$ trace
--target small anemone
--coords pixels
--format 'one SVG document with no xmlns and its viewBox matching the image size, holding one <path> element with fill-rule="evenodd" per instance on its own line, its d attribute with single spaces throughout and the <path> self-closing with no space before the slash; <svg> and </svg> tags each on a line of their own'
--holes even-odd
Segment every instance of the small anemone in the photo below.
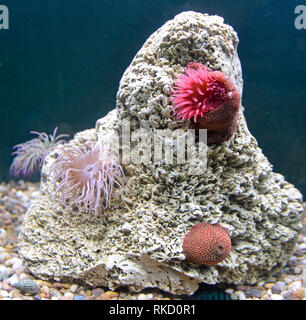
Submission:
<svg viewBox="0 0 306 320">
<path fill-rule="evenodd" d="M 32 175 L 36 171 L 40 169 L 46 156 L 50 151 L 52 149 L 60 144 L 67 142 L 61 138 L 70 136 L 66 134 L 62 134 L 56 137 L 58 127 L 56 127 L 52 135 L 48 135 L 43 132 L 30 131 L 31 134 L 36 134 L 38 137 L 32 139 L 24 143 L 18 144 L 13 147 L 13 149 L 17 149 L 11 155 L 16 155 L 10 167 L 10 174 L 17 177 L 21 176 L 26 177 Z"/>
<path fill-rule="evenodd" d="M 70 207 L 75 206 L 80 210 L 93 210 L 97 216 L 104 208 L 109 208 L 112 193 L 115 186 L 120 186 L 124 175 L 123 170 L 117 160 L 118 157 L 112 153 L 108 145 L 104 145 L 100 140 L 96 143 L 88 142 L 80 146 L 72 145 L 66 147 L 61 150 L 56 160 L 51 166 L 51 180 L 55 187 L 55 196 L 62 205 Z"/>
</svg>

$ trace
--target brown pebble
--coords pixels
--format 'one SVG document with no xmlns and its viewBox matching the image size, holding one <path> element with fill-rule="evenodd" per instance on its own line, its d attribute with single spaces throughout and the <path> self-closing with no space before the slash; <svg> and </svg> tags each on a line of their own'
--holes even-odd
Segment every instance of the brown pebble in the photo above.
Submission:
<svg viewBox="0 0 306 320">
<path fill-rule="evenodd" d="M 97 296 L 97 300 L 111 300 L 109 296 L 110 295 L 108 295 L 104 293 L 102 294 L 98 297 Z"/>
<path fill-rule="evenodd" d="M 117 298 L 119 295 L 119 293 L 114 291 L 107 291 L 106 293 L 105 291 L 105 295 L 109 296 L 110 299 Z"/>
<path fill-rule="evenodd" d="M 247 286 L 239 285 L 237 286 L 237 290 L 245 291 L 248 287 Z"/>
<path fill-rule="evenodd" d="M 266 283 L 264 286 L 265 288 L 270 289 L 273 287 L 274 283 Z"/>
<path fill-rule="evenodd" d="M 302 300 L 305 296 L 305 289 L 303 288 L 299 288 L 301 289 L 297 289 L 293 294 L 293 297 L 298 300 Z"/>
<path fill-rule="evenodd" d="M 16 298 L 21 298 L 22 300 L 23 296 L 19 291 L 15 290 L 14 289 L 11 293 L 11 297 Z"/>
<path fill-rule="evenodd" d="M 43 293 L 39 293 L 41 294 L 39 295 L 41 299 L 47 298 L 45 297 L 47 296 L 46 293 L 42 292 Z"/>
<path fill-rule="evenodd" d="M 96 288 L 92 290 L 92 295 L 94 298 L 98 297 L 102 294 L 106 292 L 101 288 Z M 85 295 L 89 295 L 91 294 L 87 294 Z"/>
<path fill-rule="evenodd" d="M 55 282 L 54 284 L 53 282 L 53 287 L 56 289 L 61 289 L 63 287 L 62 283 Z"/>
<path fill-rule="evenodd" d="M 40 288 L 41 293 L 48 294 L 49 293 L 49 289 L 48 286 L 44 286 Z"/>
<path fill-rule="evenodd" d="M 50 283 L 46 281 L 38 279 L 38 280 L 35 281 L 42 287 L 43 286 L 50 286 Z"/>
<path fill-rule="evenodd" d="M 270 300 L 270 298 L 268 294 L 266 292 L 261 298 L 261 300 Z"/>
</svg>

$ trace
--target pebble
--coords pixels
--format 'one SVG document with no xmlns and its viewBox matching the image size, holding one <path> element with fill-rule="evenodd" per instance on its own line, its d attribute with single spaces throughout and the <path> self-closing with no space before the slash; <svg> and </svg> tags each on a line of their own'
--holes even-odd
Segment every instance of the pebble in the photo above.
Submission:
<svg viewBox="0 0 306 320">
<path fill-rule="evenodd" d="M 282 297 L 286 300 L 292 300 L 293 298 L 293 292 L 289 290 L 284 290 L 286 291 L 282 292 Z"/>
<path fill-rule="evenodd" d="M 55 283 L 53 283 L 53 287 L 56 289 L 61 289 L 63 287 L 61 283 L 57 282 Z"/>
<path fill-rule="evenodd" d="M 119 293 L 114 291 L 108 291 L 104 293 L 106 294 L 105 295 L 109 297 L 109 299 L 117 298 L 119 295 Z"/>
<path fill-rule="evenodd" d="M 252 297 L 261 298 L 263 294 L 263 291 L 259 289 L 253 288 L 249 288 L 245 291 L 245 295 L 248 297 Z"/>
<path fill-rule="evenodd" d="M 103 293 L 98 297 L 95 299 L 100 300 L 110 300 L 112 299 L 108 296 L 110 295 L 106 295 L 105 293 Z"/>
<path fill-rule="evenodd" d="M 72 284 L 70 288 L 70 291 L 73 293 L 75 293 L 78 287 L 78 285 L 76 284 Z"/>
<path fill-rule="evenodd" d="M 2 265 L 0 265 L 0 281 L 6 280 L 9 276 L 11 272 L 11 269 L 6 267 Z"/>
<path fill-rule="evenodd" d="M 9 296 L 9 292 L 8 292 L 5 290 L 0 290 L 0 297 L 8 297 Z"/>
<path fill-rule="evenodd" d="M 62 296 L 61 300 L 73 300 L 74 296 L 73 293 L 69 292 L 67 292 Z"/>
<path fill-rule="evenodd" d="M 6 263 L 7 265 L 12 267 L 13 271 L 14 270 L 20 269 L 23 263 L 22 260 L 16 257 L 14 257 L 6 261 Z"/>
<path fill-rule="evenodd" d="M 272 293 L 275 294 L 280 294 L 285 288 L 286 284 L 283 282 L 276 282 L 271 288 Z"/>
<path fill-rule="evenodd" d="M 17 274 L 13 274 L 12 276 L 7 279 L 7 281 L 10 285 L 14 285 L 19 282 L 19 278 L 18 278 Z"/>
<path fill-rule="evenodd" d="M 283 296 L 279 294 L 272 294 L 271 297 L 272 300 L 283 300 Z"/>
<path fill-rule="evenodd" d="M 96 288 L 92 290 L 92 295 L 95 299 L 96 298 L 102 295 L 105 291 L 101 288 Z"/>
<path fill-rule="evenodd" d="M 61 299 L 63 295 L 63 294 L 59 292 L 59 291 L 54 288 L 50 288 L 49 291 L 49 292 L 52 298 L 53 297 L 58 297 L 56 298 Z"/>
<path fill-rule="evenodd" d="M 301 288 L 297 289 L 294 293 L 293 291 L 293 297 L 298 300 L 302 300 L 305 296 L 305 288 Z"/>
<path fill-rule="evenodd" d="M 295 281 L 290 283 L 289 283 L 287 287 L 288 289 L 294 292 L 295 291 L 298 289 L 299 289 L 303 286 L 302 285 L 301 281 Z"/>
<path fill-rule="evenodd" d="M 7 234 L 5 230 L 1 228 L 0 231 L 0 239 L 4 239 L 6 237 L 6 233 Z"/>
<path fill-rule="evenodd" d="M 265 283 L 264 287 L 268 289 L 271 289 L 274 284 L 272 283 Z"/>
<path fill-rule="evenodd" d="M 245 300 L 246 298 L 245 293 L 243 291 L 239 290 L 237 291 L 236 291 L 231 295 L 231 299 L 236 300 Z"/>
<path fill-rule="evenodd" d="M 234 291 L 234 289 L 230 288 L 228 288 L 224 291 L 227 293 L 231 295 Z"/>
<path fill-rule="evenodd" d="M 49 287 L 48 286 L 44 286 L 40 288 L 40 292 L 46 294 L 46 295 L 49 294 Z"/>
</svg>

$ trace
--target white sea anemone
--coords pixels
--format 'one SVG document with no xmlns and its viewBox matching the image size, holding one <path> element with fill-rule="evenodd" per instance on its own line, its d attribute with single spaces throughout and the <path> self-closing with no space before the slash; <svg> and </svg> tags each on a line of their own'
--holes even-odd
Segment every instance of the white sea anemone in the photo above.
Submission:
<svg viewBox="0 0 306 320">
<path fill-rule="evenodd" d="M 58 126 L 54 130 L 53 134 L 48 136 L 46 133 L 42 132 L 30 131 L 30 133 L 38 135 L 39 136 L 26 142 L 14 146 L 13 149 L 17 149 L 11 154 L 16 156 L 13 161 L 10 168 L 10 174 L 17 177 L 22 176 L 26 177 L 31 175 L 41 167 L 46 156 L 50 151 L 52 149 L 60 144 L 67 142 L 61 138 L 70 136 L 69 135 L 63 134 L 56 137 Z"/>
<path fill-rule="evenodd" d="M 79 209 L 92 210 L 97 214 L 101 212 L 104 208 L 109 208 L 112 193 L 115 186 L 120 186 L 124 174 L 123 170 L 118 161 L 117 157 L 102 142 L 98 141 L 97 143 L 88 142 L 80 146 L 71 145 L 61 149 L 58 157 L 51 167 L 51 181 L 56 185 L 55 192 L 56 196 L 62 205 L 75 206 Z"/>
</svg>

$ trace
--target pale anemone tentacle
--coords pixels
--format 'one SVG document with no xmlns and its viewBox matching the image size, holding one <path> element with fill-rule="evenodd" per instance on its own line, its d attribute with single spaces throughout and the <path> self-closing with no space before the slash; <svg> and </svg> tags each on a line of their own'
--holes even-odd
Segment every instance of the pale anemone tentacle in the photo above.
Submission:
<svg viewBox="0 0 306 320">
<path fill-rule="evenodd" d="M 48 153 L 60 144 L 66 143 L 66 140 L 62 139 L 70 136 L 66 134 L 63 134 L 56 136 L 58 127 L 57 126 L 54 130 L 52 135 L 48 136 L 45 132 L 30 131 L 31 134 L 35 134 L 38 136 L 24 143 L 18 144 L 13 147 L 13 149 L 17 149 L 11 154 L 15 156 L 10 168 L 10 174 L 14 176 L 21 176 L 26 177 L 31 175 L 34 171 L 39 169 L 43 164 L 45 158 Z"/>
<path fill-rule="evenodd" d="M 71 145 L 61 150 L 57 159 L 51 166 L 51 180 L 55 185 L 55 197 L 64 205 L 68 203 L 69 207 L 75 206 L 80 210 L 93 210 L 96 215 L 100 213 L 105 209 L 110 207 L 114 186 L 120 186 L 124 175 L 123 170 L 117 158 L 111 153 L 111 149 L 109 145 L 98 140 L 96 143 L 88 142 L 81 146 Z"/>
</svg>

